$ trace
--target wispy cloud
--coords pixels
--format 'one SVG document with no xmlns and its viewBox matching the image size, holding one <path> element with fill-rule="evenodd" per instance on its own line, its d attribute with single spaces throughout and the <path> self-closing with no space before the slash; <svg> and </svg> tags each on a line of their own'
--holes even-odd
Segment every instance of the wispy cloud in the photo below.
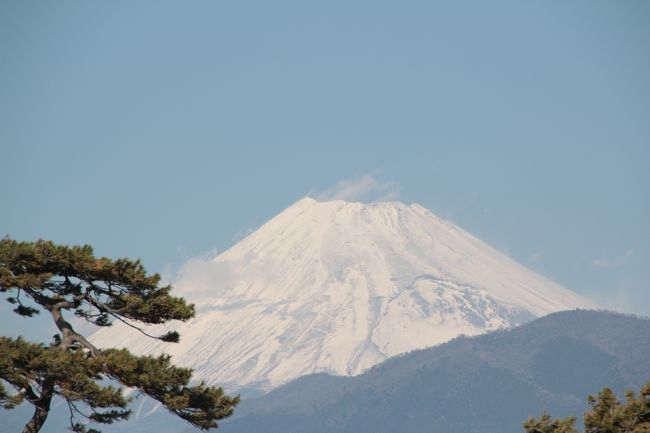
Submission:
<svg viewBox="0 0 650 433">
<path fill-rule="evenodd" d="M 531 258 L 533 262 L 539 262 L 542 258 L 544 254 L 544 251 L 541 249 L 537 249 L 531 256 Z"/>
<path fill-rule="evenodd" d="M 232 281 L 232 271 L 229 265 L 214 260 L 217 255 L 217 251 L 211 251 L 200 256 L 189 258 L 180 268 L 177 272 L 172 273 L 167 278 L 173 283 L 175 295 L 184 297 L 191 302 L 200 302 L 212 298 L 216 298 L 226 292 Z"/>
<path fill-rule="evenodd" d="M 632 248 L 625 251 L 623 255 L 612 259 L 596 259 L 591 262 L 592 266 L 598 268 L 612 268 L 619 267 L 625 264 L 635 253 L 635 249 Z"/>
<path fill-rule="evenodd" d="M 317 200 L 332 200 L 361 201 L 365 202 L 370 201 L 387 201 L 396 200 L 399 195 L 399 184 L 391 180 L 385 181 L 380 180 L 376 177 L 378 173 L 374 172 L 350 179 L 339 181 L 334 187 L 330 188 L 315 196 Z"/>
<path fill-rule="evenodd" d="M 174 288 L 174 295 L 183 297 L 191 303 L 198 303 L 197 308 L 206 307 L 218 304 L 231 302 L 231 294 L 235 284 L 245 277 L 255 281 L 269 281 L 273 274 L 273 269 L 266 266 L 257 265 L 253 267 L 241 267 L 225 259 L 218 259 L 218 251 L 214 250 L 199 256 L 190 258 L 182 265 L 178 271 L 170 275 L 169 280 Z"/>
</svg>

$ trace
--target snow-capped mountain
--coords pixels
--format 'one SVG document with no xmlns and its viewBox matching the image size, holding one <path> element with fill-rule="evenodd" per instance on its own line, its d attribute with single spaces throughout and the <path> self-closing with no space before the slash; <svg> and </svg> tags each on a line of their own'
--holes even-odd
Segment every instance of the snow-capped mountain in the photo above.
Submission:
<svg viewBox="0 0 650 433">
<path fill-rule="evenodd" d="M 324 202 L 305 197 L 288 208 L 231 248 L 213 259 L 201 270 L 204 278 L 191 278 L 191 269 L 180 275 L 177 287 L 196 295 L 197 317 L 186 323 L 173 325 L 181 334 L 180 344 L 157 343 L 120 324 L 98 331 L 91 339 L 101 346 L 122 346 L 140 354 L 168 351 L 177 364 L 194 368 L 194 378 L 235 390 L 247 387 L 267 390 L 300 376 L 315 372 L 327 372 L 340 375 L 354 375 L 394 355 L 444 342 L 460 334 L 472 335 L 517 324 L 551 312 L 591 306 L 574 293 L 527 269 L 451 223 L 443 220 L 418 204 L 408 205 L 396 202 L 364 204 L 337 200 Z M 170 326 L 154 330 L 161 333 Z"/>
</svg>

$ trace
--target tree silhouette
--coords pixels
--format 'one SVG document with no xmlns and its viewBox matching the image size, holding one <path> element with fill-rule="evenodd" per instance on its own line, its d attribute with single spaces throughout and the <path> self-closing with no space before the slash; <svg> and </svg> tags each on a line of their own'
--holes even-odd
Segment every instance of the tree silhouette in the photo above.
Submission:
<svg viewBox="0 0 650 433">
<path fill-rule="evenodd" d="M 122 387 L 133 387 L 162 403 L 168 410 L 197 427 L 204 429 L 217 427 L 216 421 L 230 415 L 240 398 L 226 396 L 221 388 L 207 386 L 203 383 L 189 387 L 192 370 L 173 366 L 169 356 L 136 356 L 123 349 L 98 349 L 72 326 L 64 314 L 72 314 L 99 327 L 110 326 L 116 320 L 138 329 L 147 337 L 169 342 L 178 342 L 179 338 L 177 331 L 158 336 L 148 334 L 139 324 L 159 324 L 174 320 L 186 321 L 194 316 L 194 306 L 186 303 L 184 299 L 170 295 L 171 286 L 161 286 L 159 274 L 148 275 L 139 260 L 96 258 L 90 246 L 71 246 L 57 245 L 50 241 L 21 242 L 6 238 L 0 240 L 0 293 L 5 294 L 7 301 L 15 305 L 14 312 L 28 318 L 43 311 L 50 315 L 58 331 L 50 345 L 32 343 L 20 338 L 0 337 L 0 378 L 15 388 L 15 392 L 8 392 L 0 380 L 0 406 L 10 410 L 25 400 L 34 406 L 34 413 L 22 433 L 37 433 L 46 421 L 53 398 L 57 396 L 64 399 L 70 411 L 70 430 L 77 432 L 99 432 L 85 424 L 90 422 L 108 424 L 128 418 L 130 411 L 127 407 L 130 399 L 124 396 Z"/>
<path fill-rule="evenodd" d="M 611 389 L 605 388 L 599 392 L 598 396 L 588 396 L 589 409 L 584 415 L 584 433 L 650 433 L 650 381 L 640 391 L 638 396 L 632 391 L 626 391 L 626 401 L 622 404 Z M 530 418 L 524 424 L 524 430 L 528 433 L 577 433 L 575 426 L 576 418 L 572 417 L 554 421 L 548 413 L 544 413 L 539 419 Z"/>
</svg>

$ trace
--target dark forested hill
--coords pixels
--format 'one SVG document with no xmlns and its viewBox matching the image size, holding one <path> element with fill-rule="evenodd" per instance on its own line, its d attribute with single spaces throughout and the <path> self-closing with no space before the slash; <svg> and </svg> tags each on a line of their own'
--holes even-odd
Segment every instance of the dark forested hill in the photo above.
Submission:
<svg viewBox="0 0 650 433">
<path fill-rule="evenodd" d="M 572 311 L 552 314 L 514 329 L 471 338 L 458 338 L 446 344 L 391 359 L 357 377 L 347 378 L 313 375 L 298 379 L 260 398 L 242 402 L 233 419 L 223 423 L 221 431 L 225 433 L 458 433 L 522 433 L 521 423 L 527 417 L 548 409 L 554 416 L 579 415 L 585 410 L 585 397 L 608 385 L 618 392 L 626 388 L 637 388 L 650 378 L 650 320 L 612 313 L 589 311 Z"/>
</svg>

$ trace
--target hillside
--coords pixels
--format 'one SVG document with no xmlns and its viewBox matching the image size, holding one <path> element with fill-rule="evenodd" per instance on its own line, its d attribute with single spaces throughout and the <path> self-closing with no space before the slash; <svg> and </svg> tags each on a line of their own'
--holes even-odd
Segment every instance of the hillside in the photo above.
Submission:
<svg viewBox="0 0 650 433">
<path fill-rule="evenodd" d="M 393 358 L 356 377 L 345 378 L 316 375 L 301 378 L 275 390 L 262 398 L 244 401 L 233 419 L 224 423 L 222 433 L 338 433 L 455 433 L 521 433 L 521 423 L 528 415 L 538 415 L 544 408 L 557 416 L 580 415 L 584 409 L 586 396 L 608 385 L 618 392 L 626 388 L 637 388 L 650 378 L 650 320 L 610 313 L 590 311 L 572 311 L 552 314 L 514 329 L 470 338 L 459 337 L 448 343 Z"/>
</svg>

